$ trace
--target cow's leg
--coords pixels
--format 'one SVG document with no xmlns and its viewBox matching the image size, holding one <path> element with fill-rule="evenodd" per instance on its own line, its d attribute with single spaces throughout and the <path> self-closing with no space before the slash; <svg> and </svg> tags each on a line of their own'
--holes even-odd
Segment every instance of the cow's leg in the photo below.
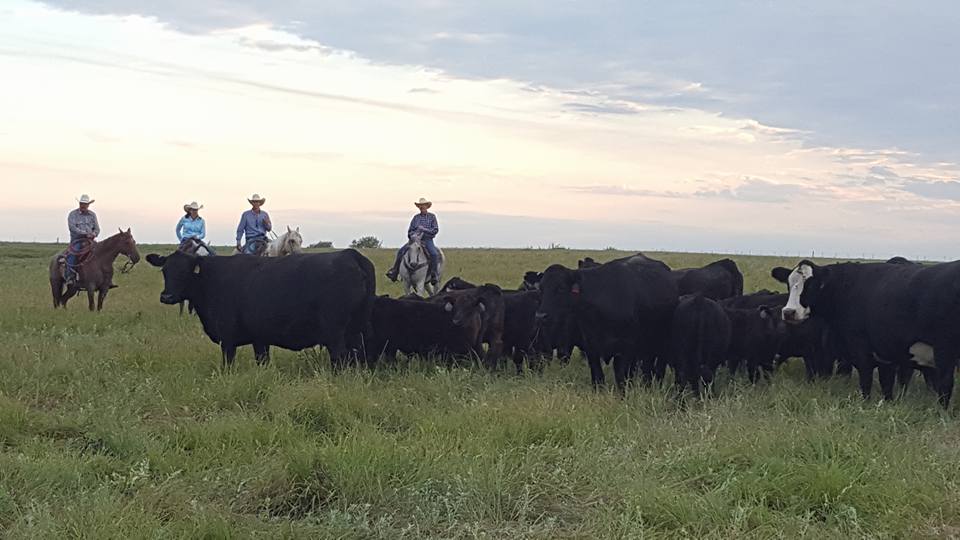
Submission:
<svg viewBox="0 0 960 540">
<path fill-rule="evenodd" d="M 943 346 L 934 346 L 934 361 L 936 368 L 938 383 L 938 394 L 939 402 L 945 409 L 949 407 L 955 382 L 955 372 L 957 365 L 958 356 L 960 356 L 960 350 L 954 347 L 945 345 Z"/>
<path fill-rule="evenodd" d="M 884 400 L 891 401 L 894 399 L 893 391 L 896 378 L 897 369 L 896 365 L 889 363 L 878 363 L 877 368 L 879 375 L 879 379 Z"/>
<path fill-rule="evenodd" d="M 600 356 L 595 353 L 591 353 L 587 352 L 586 355 L 591 374 L 591 381 L 594 388 L 597 389 L 601 388 L 605 382 L 605 376 L 604 374 Z"/>
<path fill-rule="evenodd" d="M 337 372 L 341 370 L 347 366 L 349 358 L 348 352 L 343 334 L 328 344 L 327 347 L 330 357 L 333 370 Z"/>
<path fill-rule="evenodd" d="M 901 364 L 897 371 L 898 392 L 899 396 L 905 395 L 914 374 L 914 367 L 908 364 Z"/>
<path fill-rule="evenodd" d="M 734 354 L 729 357 L 727 363 L 728 370 L 731 377 L 735 377 L 737 374 L 743 361 L 743 359 L 738 355 Z"/>
<path fill-rule="evenodd" d="M 869 399 L 872 390 L 873 380 L 873 375 L 875 364 L 872 354 L 869 350 L 859 350 L 853 353 L 855 363 L 857 367 L 859 383 L 862 395 L 864 399 Z"/>
<path fill-rule="evenodd" d="M 98 290 L 97 311 L 101 311 L 103 307 L 103 303 L 109 289 L 105 288 L 101 288 L 103 289 Z"/>
<path fill-rule="evenodd" d="M 262 366 L 268 364 L 270 360 L 270 354 L 269 345 L 253 343 L 253 348 L 255 356 L 255 360 L 257 364 Z"/>
<path fill-rule="evenodd" d="M 525 355 L 523 349 L 517 345 L 512 348 L 512 360 L 515 365 L 516 371 L 518 376 L 522 376 L 524 372 L 523 364 Z"/>
<path fill-rule="evenodd" d="M 236 357 L 236 346 L 231 343 L 228 343 L 221 341 L 221 346 L 223 366 L 226 368 L 232 366 Z"/>
<path fill-rule="evenodd" d="M 630 362 L 629 358 L 622 354 L 618 354 L 614 356 L 613 361 L 616 387 L 621 394 L 625 394 L 627 377 L 629 369 L 628 363 Z"/>
</svg>

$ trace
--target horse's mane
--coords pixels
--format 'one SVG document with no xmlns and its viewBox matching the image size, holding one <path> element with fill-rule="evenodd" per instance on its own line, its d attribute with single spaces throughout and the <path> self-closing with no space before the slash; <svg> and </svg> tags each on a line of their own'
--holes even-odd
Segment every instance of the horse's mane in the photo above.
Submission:
<svg viewBox="0 0 960 540">
<path fill-rule="evenodd" d="M 116 245 L 121 243 L 121 241 L 125 241 L 125 236 L 130 236 L 129 234 L 123 231 L 121 231 L 95 244 L 93 249 L 94 253 L 116 248 Z"/>
</svg>

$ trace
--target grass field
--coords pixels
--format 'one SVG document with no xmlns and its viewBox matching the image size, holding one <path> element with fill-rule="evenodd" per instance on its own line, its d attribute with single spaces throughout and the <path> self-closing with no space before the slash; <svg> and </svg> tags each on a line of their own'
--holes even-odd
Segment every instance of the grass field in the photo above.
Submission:
<svg viewBox="0 0 960 540">
<path fill-rule="evenodd" d="M 920 383 L 900 403 L 863 402 L 850 379 L 812 385 L 803 382 L 802 368 L 794 361 L 758 387 L 721 376 L 714 399 L 680 408 L 666 388 L 633 389 L 625 399 L 591 390 L 586 366 L 577 358 L 568 366 L 551 365 L 541 377 L 442 369 L 413 359 L 404 369 L 334 374 L 321 356 L 275 350 L 271 366 L 257 368 L 247 347 L 231 372 L 221 372 L 219 349 L 202 334 L 199 321 L 157 301 L 163 283 L 159 271 L 144 263 L 117 279 L 102 314 L 87 313 L 85 297 L 58 312 L 52 309 L 45 265 L 55 247 L 9 244 L 0 246 L 0 529 L 8 538 L 677 538 L 903 538 L 960 536 L 960 420 L 942 411 Z M 515 287 L 526 269 L 542 269 L 552 262 L 575 263 L 584 251 L 447 250 L 449 276 Z M 748 290 L 776 286 L 768 276 L 770 267 L 796 261 L 738 256 Z M 707 255 L 653 253 L 675 267 L 699 265 L 719 257 Z M 393 252 L 367 251 L 381 275 Z M 396 294 L 400 288 L 381 279 L 381 292 Z M 589 255 L 604 261 L 620 254 L 603 250 Z M 142 255 L 159 249 L 141 245 Z"/>
</svg>

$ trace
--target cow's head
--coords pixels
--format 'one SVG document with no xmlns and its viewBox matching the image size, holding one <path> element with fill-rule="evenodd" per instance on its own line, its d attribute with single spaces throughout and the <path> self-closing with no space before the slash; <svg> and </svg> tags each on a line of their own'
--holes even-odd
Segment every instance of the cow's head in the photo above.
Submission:
<svg viewBox="0 0 960 540">
<path fill-rule="evenodd" d="M 827 282 L 828 271 L 827 267 L 821 267 L 808 260 L 803 260 L 792 270 L 782 267 L 773 268 L 771 274 L 774 278 L 788 286 L 789 297 L 787 304 L 781 310 L 783 320 L 788 323 L 802 323 L 810 317 L 820 299 Z"/>
<path fill-rule="evenodd" d="M 466 290 L 476 288 L 476 285 L 466 281 L 459 277 L 455 276 L 446 282 L 441 289 L 440 292 L 445 292 L 457 290 Z"/>
<path fill-rule="evenodd" d="M 168 256 L 162 256 L 155 254 L 149 254 L 146 258 L 149 264 L 161 268 L 164 278 L 164 288 L 160 296 L 160 301 L 165 304 L 176 304 L 187 299 L 187 294 L 191 283 L 195 279 L 194 275 L 199 269 L 201 257 L 194 255 L 189 255 L 178 251 Z"/>
<path fill-rule="evenodd" d="M 528 271 L 524 274 L 523 281 L 518 289 L 522 290 L 539 290 L 543 272 Z"/>
<path fill-rule="evenodd" d="M 487 307 L 484 295 L 480 294 L 479 289 L 471 289 L 463 291 L 449 292 L 438 297 L 436 301 L 442 303 L 446 312 L 450 313 L 452 318 L 452 323 L 457 326 L 466 326 L 471 323 L 477 318 L 482 318 L 486 311 Z"/>
<path fill-rule="evenodd" d="M 591 257 L 586 257 L 583 259 L 578 261 L 578 269 L 591 268 L 596 267 L 601 265 L 598 263 Z"/>
<path fill-rule="evenodd" d="M 541 300 L 539 308 L 536 314 L 537 321 L 542 323 L 550 320 L 562 319 L 571 313 L 580 295 L 581 279 L 580 271 L 567 268 L 561 265 L 553 265 L 544 272 L 540 282 Z"/>
</svg>

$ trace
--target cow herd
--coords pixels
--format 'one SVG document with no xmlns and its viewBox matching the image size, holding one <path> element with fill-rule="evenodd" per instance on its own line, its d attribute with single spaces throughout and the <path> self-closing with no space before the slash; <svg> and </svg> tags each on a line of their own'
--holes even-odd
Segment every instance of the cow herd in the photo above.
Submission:
<svg viewBox="0 0 960 540">
<path fill-rule="evenodd" d="M 699 393 L 723 365 L 735 375 L 743 366 L 752 382 L 773 371 L 778 359 L 802 357 L 810 380 L 857 369 L 863 394 L 868 397 L 877 368 L 884 397 L 892 400 L 897 378 L 904 387 L 917 369 L 945 406 L 949 403 L 960 346 L 960 262 L 921 266 L 898 257 L 885 263 L 844 263 L 822 266 L 804 260 L 793 269 L 774 268 L 771 276 L 787 285 L 787 293 L 764 291 L 743 295 L 743 276 L 733 260 L 724 259 L 700 268 L 674 269 L 641 253 L 601 264 L 585 258 L 573 269 L 558 264 L 524 274 L 519 288 L 508 290 L 492 284 L 476 285 L 454 277 L 432 298 L 377 296 L 373 263 L 352 249 L 333 253 L 295 255 L 284 258 L 225 257 L 205 258 L 178 253 L 167 256 L 149 255 L 146 260 L 163 270 L 164 288 L 159 300 L 167 305 L 189 301 L 210 340 L 220 345 L 225 364 L 234 362 L 237 346 L 252 345 L 258 363 L 268 362 L 270 345 L 293 350 L 325 346 L 336 369 L 354 360 L 372 366 L 379 362 L 394 362 L 398 352 L 453 361 L 459 358 L 477 358 L 489 369 L 496 369 L 502 359 L 512 359 L 519 373 L 527 366 L 537 371 L 548 358 L 566 362 L 578 347 L 589 365 L 592 384 L 604 385 L 604 363 L 612 363 L 617 387 L 622 390 L 638 376 L 643 382 L 661 381 L 670 367 L 678 387 Z"/>
</svg>

